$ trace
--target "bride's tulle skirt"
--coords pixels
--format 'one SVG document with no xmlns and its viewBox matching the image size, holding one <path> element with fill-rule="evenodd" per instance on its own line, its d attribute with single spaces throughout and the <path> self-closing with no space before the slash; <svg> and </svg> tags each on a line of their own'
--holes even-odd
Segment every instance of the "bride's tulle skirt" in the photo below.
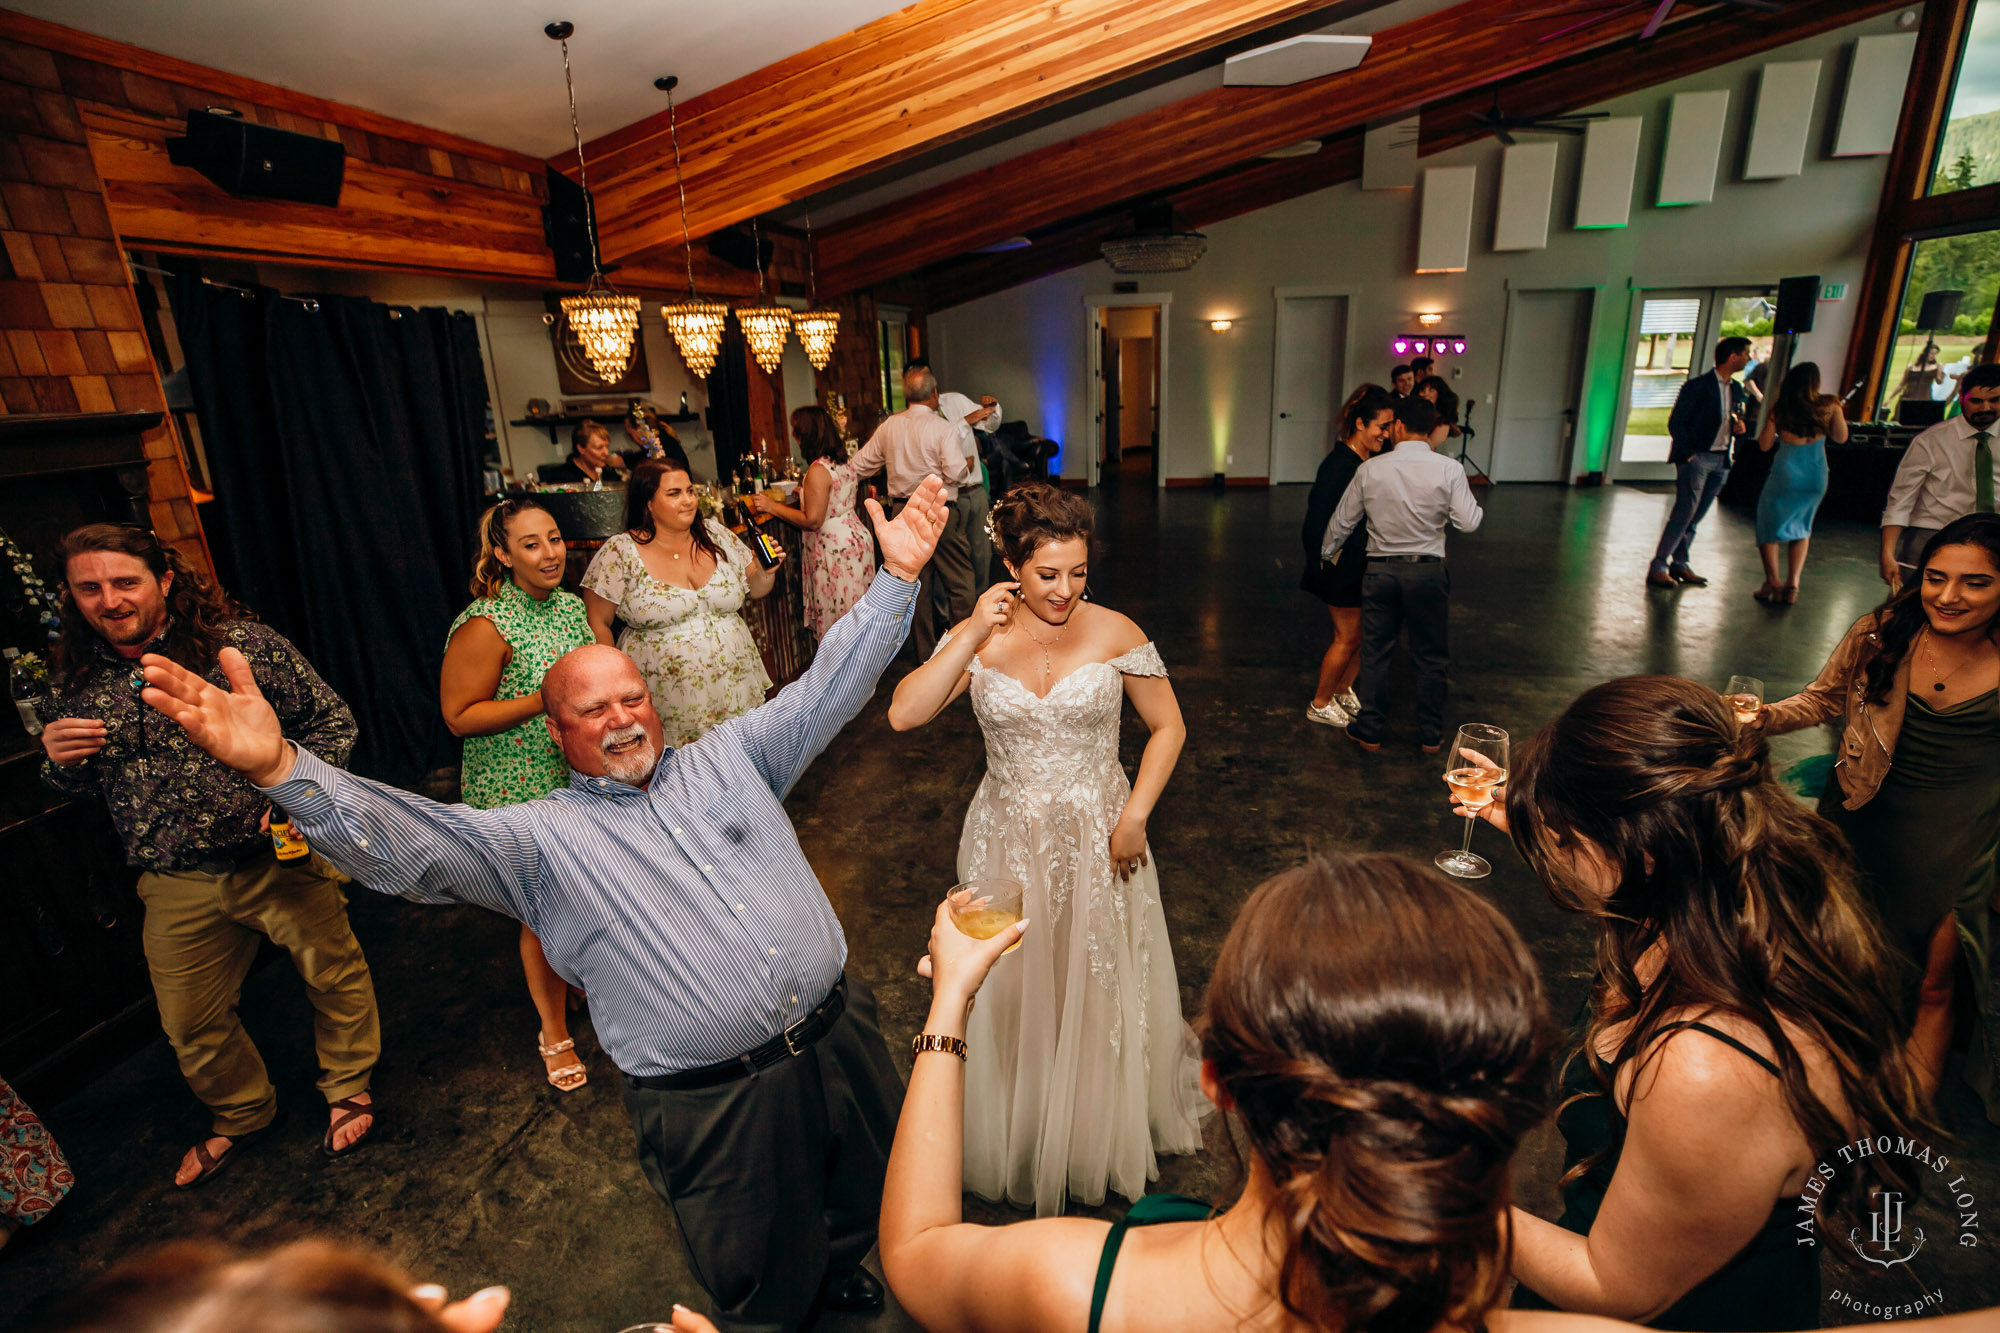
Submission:
<svg viewBox="0 0 2000 1333">
<path fill-rule="evenodd" d="M 1005 799 L 989 777 L 969 808 L 958 864 L 960 880 L 998 875 L 1024 884 L 1024 914 L 1032 923 L 1019 949 L 999 960 L 980 992 L 968 1025 L 964 1186 L 982 1197 L 1033 1206 L 1039 1217 L 1061 1213 L 1068 1198 L 1100 1205 L 1108 1189 L 1135 1200 L 1158 1175 L 1158 1154 L 1198 1151 L 1202 1121 L 1211 1108 L 1198 1089 L 1199 1055 L 1184 1016 L 1152 858 L 1127 880 L 1118 880 L 1109 860 L 1109 828 L 1130 792 L 1119 772 L 1117 786 L 1085 804 Z"/>
</svg>

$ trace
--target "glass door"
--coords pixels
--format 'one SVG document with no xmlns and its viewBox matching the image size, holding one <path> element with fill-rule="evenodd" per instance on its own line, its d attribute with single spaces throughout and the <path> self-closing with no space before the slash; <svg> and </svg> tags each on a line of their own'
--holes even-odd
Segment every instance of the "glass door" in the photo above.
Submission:
<svg viewBox="0 0 2000 1333">
<path fill-rule="evenodd" d="M 1770 356 L 1773 304 L 1773 290 L 1708 288 L 1641 291 L 1633 309 L 1625 376 L 1621 391 L 1618 434 L 1610 454 L 1609 479 L 1632 481 L 1673 479 L 1667 421 L 1677 395 L 1690 376 L 1712 371 L 1714 346 L 1722 337 L 1738 335 L 1751 337 L 1753 367 Z"/>
</svg>

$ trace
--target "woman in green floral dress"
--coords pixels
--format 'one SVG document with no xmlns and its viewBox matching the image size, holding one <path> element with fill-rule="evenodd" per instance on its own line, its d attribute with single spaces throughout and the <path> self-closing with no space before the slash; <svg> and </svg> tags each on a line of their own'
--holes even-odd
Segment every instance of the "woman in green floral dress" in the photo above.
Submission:
<svg viewBox="0 0 2000 1333">
<path fill-rule="evenodd" d="M 530 499 L 513 499 L 491 507 L 479 522 L 480 548 L 471 588 L 476 597 L 451 626 L 441 679 L 441 705 L 447 726 L 463 740 L 461 782 L 463 802 L 481 810 L 532 800 L 568 784 L 570 767 L 544 725 L 540 686 L 549 667 L 569 650 L 594 642 L 581 597 L 562 588 L 567 548 L 554 518 Z M 566 1026 L 567 982 L 552 969 L 536 936 L 524 924 L 520 936 L 520 951 L 530 993 L 541 1020 L 538 1042 L 552 1085 L 565 1092 L 584 1086 L 588 1078 Z"/>
</svg>

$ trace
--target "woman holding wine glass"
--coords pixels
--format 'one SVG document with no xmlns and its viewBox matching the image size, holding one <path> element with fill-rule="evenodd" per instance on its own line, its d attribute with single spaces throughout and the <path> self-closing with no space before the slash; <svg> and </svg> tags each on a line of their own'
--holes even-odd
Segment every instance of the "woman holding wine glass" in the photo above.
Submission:
<svg viewBox="0 0 2000 1333">
<path fill-rule="evenodd" d="M 847 451 L 832 417 L 819 406 L 804 406 L 791 413 L 791 425 L 808 468 L 798 490 L 799 506 L 788 506 L 754 494 L 746 503 L 756 518 L 775 517 L 801 529 L 803 593 L 806 619 L 817 639 L 861 599 L 875 571 L 873 535 L 861 520 L 856 505 L 858 479 L 845 459 Z"/>
<path fill-rule="evenodd" d="M 1612 1315 L 1676 1328 L 1795 1329 L 1820 1321 L 1819 1251 L 1797 1243 L 1798 1194 L 1819 1163 L 1863 1131 L 1934 1142 L 1922 1087 L 1902 1043 L 1889 953 L 1833 827 L 1800 807 L 1772 775 L 1763 734 L 1740 725 L 1717 692 L 1672 677 L 1624 677 L 1591 689 L 1516 753 L 1504 788 L 1477 814 L 1509 833 L 1556 903 L 1598 923 L 1598 971 L 1578 1045 L 1564 1072 L 1565 1210 L 1557 1223 L 1514 1210 L 1517 1305 Z M 1844 1234 L 1874 1188 L 1911 1191 L 1916 1167 L 1906 1159 L 1879 1153 L 1843 1167 L 1818 1203 L 1824 1231 Z"/>
<path fill-rule="evenodd" d="M 1033 1205 L 1042 1216 L 1060 1213 L 1069 1197 L 1101 1204 L 1107 1188 L 1136 1199 L 1157 1174 L 1157 1153 L 1190 1153 L 1201 1147 L 1200 1094 L 1146 827 L 1185 741 L 1185 727 L 1159 652 L 1130 618 L 1084 600 L 1093 519 L 1087 501 L 1045 482 L 1013 486 L 991 510 L 993 539 L 1013 580 L 984 592 L 974 610 L 895 691 L 888 720 L 900 732 L 926 723 L 967 692 L 987 743 L 987 772 L 967 811 L 956 870 L 960 882 L 1011 880 L 1025 887 L 1023 912 L 1040 924 L 1018 956 L 996 972 L 974 1017 L 964 1161 L 965 1186 L 984 1197 Z M 1151 732 L 1134 782 L 1118 761 L 1121 708 L 1128 698 Z"/>
</svg>

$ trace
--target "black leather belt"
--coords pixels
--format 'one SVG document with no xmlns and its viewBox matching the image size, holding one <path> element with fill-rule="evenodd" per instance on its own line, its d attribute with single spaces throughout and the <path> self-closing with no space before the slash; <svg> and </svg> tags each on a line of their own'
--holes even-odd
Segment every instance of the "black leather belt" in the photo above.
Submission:
<svg viewBox="0 0 2000 1333">
<path fill-rule="evenodd" d="M 1443 556 L 1428 554 L 1401 554 L 1392 555 L 1368 556 L 1368 562 L 1373 563 L 1421 563 L 1442 562 Z"/>
<path fill-rule="evenodd" d="M 843 973 L 822 1004 L 775 1037 L 752 1050 L 730 1060 L 670 1074 L 649 1076 L 623 1075 L 629 1087 L 653 1091 L 690 1090 L 716 1086 L 753 1075 L 780 1062 L 805 1053 L 829 1032 L 845 1008 L 846 981 Z"/>
</svg>

